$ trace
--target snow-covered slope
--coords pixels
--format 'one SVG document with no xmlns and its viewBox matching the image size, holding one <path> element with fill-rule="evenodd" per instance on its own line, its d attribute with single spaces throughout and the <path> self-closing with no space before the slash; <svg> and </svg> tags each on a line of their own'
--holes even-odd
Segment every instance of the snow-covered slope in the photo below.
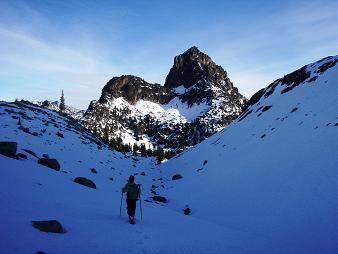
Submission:
<svg viewBox="0 0 338 254">
<path fill-rule="evenodd" d="M 0 253 L 35 253 L 40 250 L 49 253 L 231 253 L 337 253 L 338 247 L 338 187 L 338 112 L 338 57 L 329 57 L 300 69 L 276 81 L 253 96 L 247 108 L 237 120 L 228 127 L 195 147 L 167 162 L 157 166 L 152 158 L 135 157 L 109 150 L 106 145 L 71 119 L 60 115 L 56 112 L 26 103 L 0 103 L 0 141 L 13 141 L 18 143 L 18 153 L 26 154 L 27 158 L 12 159 L 0 154 L 0 224 L 2 231 L 0 243 Z M 140 210 L 138 205 L 136 225 L 128 225 L 123 203 L 122 217 L 118 217 L 121 198 L 120 189 L 130 174 L 135 174 L 137 182 L 142 184 L 143 221 L 140 220 Z M 41 232 L 31 226 L 31 220 L 53 220 L 59 220 L 67 232 L 63 235 Z M 38 159 L 43 156 L 57 159 L 61 167 L 59 172 L 37 163 Z M 97 188 L 93 189 L 74 183 L 74 177 L 85 177 L 93 181 Z M 186 206 L 192 210 L 189 216 L 182 214 Z M 166 196 L 168 203 L 153 202 Z M 172 181 L 174 174 L 181 174 L 183 178 Z"/>
<path fill-rule="evenodd" d="M 58 253 L 123 253 L 219 253 L 226 249 L 235 250 L 231 253 L 241 253 L 243 240 L 247 239 L 259 241 L 260 237 L 249 237 L 245 234 L 197 218 L 189 217 L 153 202 L 149 198 L 149 190 L 154 184 L 160 189 L 166 188 L 162 178 L 157 177 L 159 171 L 154 168 L 153 158 L 134 157 L 109 150 L 103 143 L 72 120 L 64 117 L 53 111 L 29 104 L 0 102 L 0 142 L 5 141 L 17 142 L 18 148 L 17 153 L 23 154 L 18 160 L 0 155 L 0 226 L 2 231 L 0 241 L 0 253 L 35 253 L 42 251 L 49 254 Z M 130 174 L 136 175 L 136 181 L 142 184 L 142 199 L 143 221 L 140 220 L 139 202 L 137 209 L 137 225 L 128 225 L 125 209 L 125 202 L 123 201 L 121 218 L 119 214 L 121 196 L 120 191 Z M 31 220 L 55 220 L 59 221 L 67 232 L 63 234 L 41 232 L 31 226 Z M 37 163 L 42 156 L 57 159 L 61 168 L 59 172 Z M 85 177 L 96 183 L 96 190 L 74 183 L 76 177 Z M 23 159 L 25 154 L 28 159 Z"/>
<path fill-rule="evenodd" d="M 304 67 L 276 81 L 253 97 L 247 110 L 233 123 L 227 128 L 176 158 L 165 163 L 159 168 L 165 173 L 169 190 L 159 192 L 169 199 L 169 206 L 176 210 L 182 209 L 187 205 L 191 208 L 193 217 L 209 221 L 223 226 L 263 237 L 274 246 L 258 246 L 251 242 L 252 253 L 337 253 L 338 248 L 338 90 L 338 56 L 327 58 Z M 171 177 L 179 172 L 184 178 L 171 182 Z"/>
</svg>

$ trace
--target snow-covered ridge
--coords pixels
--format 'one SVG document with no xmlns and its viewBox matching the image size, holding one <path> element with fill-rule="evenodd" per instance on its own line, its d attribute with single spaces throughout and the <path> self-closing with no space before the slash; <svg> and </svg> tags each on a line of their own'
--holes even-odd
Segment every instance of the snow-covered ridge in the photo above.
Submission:
<svg viewBox="0 0 338 254">
<path fill-rule="evenodd" d="M 251 253 L 335 253 L 338 248 L 337 240 L 338 234 L 338 204 L 336 200 L 338 193 L 338 155 L 338 74 L 337 55 L 313 63 L 285 76 L 260 92 L 260 97 L 253 99 L 251 104 L 242 115 L 225 129 L 173 159 L 160 166 L 167 178 L 174 174 L 180 174 L 184 177 L 179 182 L 172 182 L 168 191 L 159 193 L 167 196 L 171 201 L 169 205 L 176 210 L 186 205 L 190 207 L 196 217 L 257 236 L 263 237 L 266 241 L 253 242 L 248 245 Z"/>
<path fill-rule="evenodd" d="M 264 89 L 262 89 L 252 96 L 252 98 L 248 101 L 247 105 L 247 109 L 242 115 L 248 113 L 248 107 L 254 104 L 259 101 L 262 97 L 266 98 L 272 95 L 283 94 L 287 93 L 296 87 L 300 85 L 310 85 L 314 84 L 317 79 L 324 73 L 331 68 L 335 67 L 338 61 L 338 56 L 329 56 L 311 64 L 303 66 L 303 67 L 287 75 L 280 79 L 278 79 L 272 83 Z"/>
</svg>

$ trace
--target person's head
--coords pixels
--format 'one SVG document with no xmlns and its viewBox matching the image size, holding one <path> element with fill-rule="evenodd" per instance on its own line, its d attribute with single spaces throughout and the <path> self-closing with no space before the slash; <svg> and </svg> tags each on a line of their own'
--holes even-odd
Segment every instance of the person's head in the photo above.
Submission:
<svg viewBox="0 0 338 254">
<path fill-rule="evenodd" d="M 136 178 L 132 175 L 130 175 L 129 180 L 129 182 L 133 183 L 135 179 Z"/>
</svg>

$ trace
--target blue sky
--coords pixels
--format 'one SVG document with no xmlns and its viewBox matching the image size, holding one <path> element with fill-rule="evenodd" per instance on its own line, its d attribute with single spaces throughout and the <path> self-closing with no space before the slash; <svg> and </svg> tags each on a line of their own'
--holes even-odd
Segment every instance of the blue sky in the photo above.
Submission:
<svg viewBox="0 0 338 254">
<path fill-rule="evenodd" d="M 105 83 L 112 77 L 127 74 L 137 75 L 148 81 L 163 84 L 175 56 L 194 45 L 207 54 L 227 71 L 230 78 L 241 93 L 248 97 L 261 88 L 266 86 L 276 79 L 306 64 L 330 55 L 338 55 L 338 1 L 248 1 L 174 1 L 89 1 L 33 0 L 29 1 L 4 0 L 0 2 L 0 99 L 5 100 L 23 99 L 36 100 L 58 100 L 62 89 L 65 91 L 66 104 L 85 109 L 91 100 L 98 98 Z"/>
</svg>

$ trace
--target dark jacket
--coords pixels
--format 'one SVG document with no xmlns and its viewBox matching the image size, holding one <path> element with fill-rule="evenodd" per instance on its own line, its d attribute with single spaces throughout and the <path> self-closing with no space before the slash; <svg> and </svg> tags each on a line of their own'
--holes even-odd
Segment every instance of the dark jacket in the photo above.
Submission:
<svg viewBox="0 0 338 254">
<path fill-rule="evenodd" d="M 139 189 L 138 185 L 133 182 L 129 182 L 122 188 L 122 192 L 125 193 L 126 191 L 127 195 L 127 199 L 136 199 L 134 200 L 138 199 L 139 195 Z"/>
</svg>

